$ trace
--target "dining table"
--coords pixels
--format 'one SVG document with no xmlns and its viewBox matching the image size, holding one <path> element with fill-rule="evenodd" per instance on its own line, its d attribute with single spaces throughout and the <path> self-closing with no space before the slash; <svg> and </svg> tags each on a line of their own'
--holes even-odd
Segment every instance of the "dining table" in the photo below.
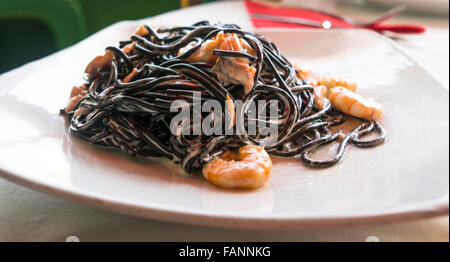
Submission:
<svg viewBox="0 0 450 262">
<path fill-rule="evenodd" d="M 204 242 L 215 241 L 229 241 L 233 242 L 250 241 L 266 242 L 277 241 L 301 242 L 306 241 L 356 242 L 427 241 L 449 241 L 449 215 L 437 217 L 392 223 L 381 221 L 377 224 L 318 229 L 286 230 L 252 230 L 192 225 L 141 218 L 99 209 L 79 203 L 35 191 L 0 178 L 0 241 L 26 242 L 31 241 L 71 242 L 76 241 L 86 242 L 91 241 L 179 241 L 185 242 L 200 241 Z M 449 85 L 449 23 L 448 16 L 405 12 L 393 18 L 388 22 L 418 24 L 426 27 L 425 34 L 403 35 L 401 40 L 394 41 L 396 46 L 419 64 L 439 81 L 448 89 Z M 188 7 L 144 19 L 141 21 L 150 24 L 172 24 L 179 25 L 188 24 L 201 20 L 221 21 L 235 23 L 250 31 L 254 28 L 243 1 L 218 1 L 215 2 Z M 334 5 L 329 7 L 333 12 L 370 20 L 384 11 L 380 8 L 368 8 L 360 6 Z M 294 1 L 276 1 L 273 5 L 295 5 Z M 14 70 L 8 73 L 9 77 L 14 76 Z M 5 76 L 0 74 L 0 80 Z M 40 61 L 35 62 L 38 66 Z"/>
</svg>

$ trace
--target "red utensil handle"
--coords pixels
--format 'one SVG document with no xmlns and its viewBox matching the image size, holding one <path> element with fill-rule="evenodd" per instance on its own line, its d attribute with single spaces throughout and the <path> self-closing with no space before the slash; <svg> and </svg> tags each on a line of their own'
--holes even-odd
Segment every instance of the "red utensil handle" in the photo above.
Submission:
<svg viewBox="0 0 450 262">
<path fill-rule="evenodd" d="M 407 24 L 401 25 L 388 25 L 378 24 L 370 27 L 368 28 L 379 32 L 385 31 L 389 31 L 397 33 L 405 33 L 418 34 L 426 32 L 426 28 L 422 26 L 418 25 L 411 25 Z"/>
</svg>

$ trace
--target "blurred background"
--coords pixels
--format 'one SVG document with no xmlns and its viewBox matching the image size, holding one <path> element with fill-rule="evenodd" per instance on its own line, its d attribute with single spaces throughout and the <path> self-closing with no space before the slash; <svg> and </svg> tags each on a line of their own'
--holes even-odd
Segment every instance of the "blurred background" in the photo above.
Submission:
<svg viewBox="0 0 450 262">
<path fill-rule="evenodd" d="M 45 56 L 75 43 L 111 24 L 123 20 L 133 20 L 156 15 L 165 12 L 194 5 L 215 1 L 212 0 L 97 0 L 0 0 L 0 73 L 4 72 L 41 57 Z M 407 4 L 409 12 L 425 16 L 448 17 L 448 6 L 449 0 L 267 0 L 262 2 L 283 2 L 287 5 L 312 8 L 331 9 L 338 5 L 385 10 L 387 7 L 402 3 Z"/>
</svg>

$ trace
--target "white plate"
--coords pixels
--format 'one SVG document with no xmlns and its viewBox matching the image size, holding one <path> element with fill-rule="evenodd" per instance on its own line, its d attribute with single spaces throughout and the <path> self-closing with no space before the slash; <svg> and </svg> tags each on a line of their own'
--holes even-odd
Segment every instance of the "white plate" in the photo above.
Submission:
<svg viewBox="0 0 450 262">
<path fill-rule="evenodd" d="M 0 81 L 0 174 L 7 179 L 38 190 L 98 207 L 128 214 L 176 222 L 225 227 L 273 229 L 330 227 L 359 224 L 380 223 L 448 214 L 449 168 L 449 92 L 419 66 L 402 54 L 387 40 L 372 32 L 355 30 L 333 31 L 300 30 L 294 31 L 269 31 L 264 33 L 275 42 L 291 60 L 307 65 L 318 72 L 352 77 L 360 83 L 360 93 L 372 96 L 386 107 L 384 125 L 388 135 L 388 141 L 381 146 L 365 150 L 354 148 L 349 149 L 342 163 L 328 169 L 310 170 L 297 159 L 274 159 L 273 177 L 265 187 L 254 191 L 232 191 L 220 189 L 208 183 L 200 176 L 187 177 L 178 175 L 161 164 L 135 161 L 120 154 L 95 148 L 69 135 L 63 118 L 58 115 L 59 109 L 64 106 L 72 85 L 80 82 L 83 67 L 95 55 L 101 53 L 105 46 L 127 37 L 137 24 L 128 22 L 115 25 L 71 48 L 1 76 Z"/>
</svg>

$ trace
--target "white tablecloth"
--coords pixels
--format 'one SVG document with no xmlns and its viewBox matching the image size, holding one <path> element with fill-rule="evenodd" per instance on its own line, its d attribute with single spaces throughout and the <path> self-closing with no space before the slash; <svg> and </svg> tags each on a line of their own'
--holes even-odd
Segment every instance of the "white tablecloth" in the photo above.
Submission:
<svg viewBox="0 0 450 262">
<path fill-rule="evenodd" d="M 65 241 L 68 236 L 76 236 L 81 241 L 365 241 L 369 236 L 374 236 L 381 241 L 449 241 L 449 216 L 410 222 L 384 225 L 309 231 L 258 231 L 211 228 L 169 223 L 132 217 L 100 210 L 43 194 L 17 185 L 0 178 L 0 241 Z M 400 44 L 403 50 L 422 65 L 448 87 L 449 81 L 449 41 L 448 18 L 433 18 L 409 16 L 403 16 L 395 19 L 398 22 L 413 22 L 428 26 L 429 30 L 423 35 L 411 37 L 413 44 Z M 155 23 L 185 24 L 203 19 L 220 20 L 239 24 L 246 28 L 252 27 L 242 2 L 220 2 L 177 11 L 150 18 L 148 22 Z M 345 8 L 345 12 L 372 17 L 374 13 Z"/>
</svg>

